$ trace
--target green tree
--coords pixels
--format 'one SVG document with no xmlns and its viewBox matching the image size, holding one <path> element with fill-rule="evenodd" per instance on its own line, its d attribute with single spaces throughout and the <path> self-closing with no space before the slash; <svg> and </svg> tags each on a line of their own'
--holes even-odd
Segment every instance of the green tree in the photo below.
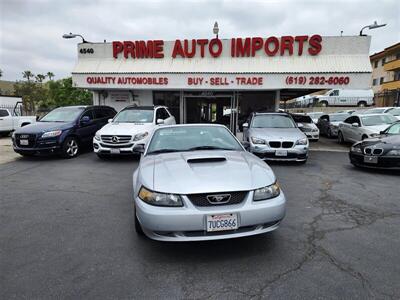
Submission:
<svg viewBox="0 0 400 300">
<path fill-rule="evenodd" d="M 55 77 L 54 73 L 50 72 L 46 72 L 48 73 L 46 74 L 49 79 L 50 80 L 51 80 Z"/>
<path fill-rule="evenodd" d="M 40 83 L 41 83 L 45 80 L 46 76 L 42 74 L 37 74 L 35 77 L 36 81 Z"/>
<path fill-rule="evenodd" d="M 88 105 L 92 103 L 92 93 L 86 90 L 80 89 L 73 87 L 72 82 L 72 78 L 70 77 L 68 78 L 62 79 L 55 81 L 51 81 L 47 82 L 48 90 L 48 96 L 46 106 L 53 108 L 55 107 L 71 105 Z"/>
<path fill-rule="evenodd" d="M 35 75 L 30 71 L 28 70 L 25 71 L 21 74 L 23 74 L 23 78 L 26 78 L 28 82 L 29 82 L 32 77 L 33 79 Z"/>
</svg>

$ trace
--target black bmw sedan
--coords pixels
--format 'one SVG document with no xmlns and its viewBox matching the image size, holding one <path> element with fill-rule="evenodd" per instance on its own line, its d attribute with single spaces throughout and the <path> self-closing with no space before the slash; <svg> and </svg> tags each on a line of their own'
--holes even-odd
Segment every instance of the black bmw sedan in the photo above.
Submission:
<svg viewBox="0 0 400 300">
<path fill-rule="evenodd" d="M 400 120 L 390 126 L 386 130 L 382 131 L 379 137 L 367 139 L 356 143 L 352 146 L 349 155 L 351 163 L 356 166 L 361 167 L 393 169 L 400 169 Z"/>
</svg>

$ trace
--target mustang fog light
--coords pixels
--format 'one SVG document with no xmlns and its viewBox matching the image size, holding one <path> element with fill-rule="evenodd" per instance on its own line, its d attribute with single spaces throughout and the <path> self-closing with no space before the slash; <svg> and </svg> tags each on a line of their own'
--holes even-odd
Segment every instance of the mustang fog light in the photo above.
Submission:
<svg viewBox="0 0 400 300">
<path fill-rule="evenodd" d="M 151 205 L 157 206 L 176 207 L 180 207 L 184 205 L 180 196 L 175 194 L 169 194 L 154 192 L 147 189 L 143 187 L 140 188 L 139 195 L 138 195 L 141 200 Z"/>
<path fill-rule="evenodd" d="M 259 138 L 253 137 L 251 137 L 251 139 L 254 145 L 255 144 L 265 144 L 265 140 Z"/>
<path fill-rule="evenodd" d="M 387 155 L 400 156 L 400 148 L 399 150 L 393 149 L 395 150 L 390 150 L 387 154 Z"/>
<path fill-rule="evenodd" d="M 135 135 L 133 141 L 137 141 L 143 139 L 148 136 L 148 132 L 143 132 L 145 133 L 140 133 Z"/>
<path fill-rule="evenodd" d="M 253 199 L 254 201 L 258 201 L 270 199 L 276 197 L 280 194 L 280 188 L 278 183 L 276 181 L 274 184 L 255 190 L 254 193 Z"/>
</svg>

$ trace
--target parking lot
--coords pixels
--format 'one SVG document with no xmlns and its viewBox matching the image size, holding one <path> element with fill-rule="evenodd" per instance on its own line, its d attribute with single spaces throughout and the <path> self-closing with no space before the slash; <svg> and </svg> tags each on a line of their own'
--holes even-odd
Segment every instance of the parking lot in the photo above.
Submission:
<svg viewBox="0 0 400 300">
<path fill-rule="evenodd" d="M 131 176 L 138 163 L 137 159 L 129 157 L 102 161 L 90 152 L 71 160 L 52 158 L 19 158 L 0 165 L 0 299 L 34 298 L 38 299 L 63 298 L 205 298 L 213 299 L 244 298 L 308 299 L 317 298 L 365 299 L 370 298 L 399 299 L 400 266 L 399 262 L 400 234 L 399 173 L 365 171 L 353 168 L 345 151 L 326 152 L 320 144 L 316 144 L 320 151 L 312 151 L 306 165 L 280 164 L 272 165 L 288 201 L 286 217 L 278 230 L 270 234 L 248 238 L 198 243 L 161 243 L 138 237 L 133 228 Z"/>
</svg>

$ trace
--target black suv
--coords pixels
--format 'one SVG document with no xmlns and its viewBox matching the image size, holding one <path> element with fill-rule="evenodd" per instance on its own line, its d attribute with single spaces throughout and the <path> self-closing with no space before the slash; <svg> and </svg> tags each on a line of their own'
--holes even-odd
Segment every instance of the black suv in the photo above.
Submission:
<svg viewBox="0 0 400 300">
<path fill-rule="evenodd" d="M 24 156 L 30 156 L 36 154 L 46 154 L 57 153 L 66 158 L 72 158 L 77 156 L 82 146 L 91 145 L 93 137 L 97 131 L 107 123 L 109 119 L 115 117 L 116 111 L 112 107 L 104 106 L 68 106 L 54 109 L 42 118 L 36 123 L 17 129 L 12 136 L 14 151 Z"/>
</svg>

